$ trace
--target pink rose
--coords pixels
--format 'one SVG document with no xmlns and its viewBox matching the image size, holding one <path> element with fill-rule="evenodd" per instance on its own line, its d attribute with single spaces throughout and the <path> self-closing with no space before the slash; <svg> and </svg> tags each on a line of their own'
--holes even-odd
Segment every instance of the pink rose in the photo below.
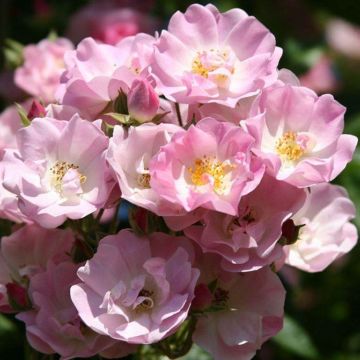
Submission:
<svg viewBox="0 0 360 360">
<path fill-rule="evenodd" d="M 59 38 L 54 41 L 51 41 L 46 39 L 41 41 L 35 45 L 29 45 L 24 48 L 23 57 L 24 55 L 24 64 L 15 71 L 15 84 L 32 96 L 37 97 L 48 103 L 55 101 L 55 92 L 60 83 L 60 76 L 65 69 L 64 58 L 65 52 L 74 48 L 70 41 L 64 38 Z"/>
<path fill-rule="evenodd" d="M 76 272 L 79 266 L 68 262 L 63 262 L 57 265 L 51 262 L 49 262 L 47 270 L 32 277 L 30 281 L 29 294 L 32 300 L 33 309 L 28 311 L 19 313 L 16 318 L 25 322 L 27 339 L 33 348 L 43 353 L 48 354 L 56 353 L 60 354 L 62 360 L 71 359 L 75 357 L 91 357 L 112 346 L 116 345 L 114 340 L 105 336 L 101 336 L 87 328 L 82 324 L 77 311 L 71 301 L 70 294 L 70 287 L 77 282 Z M 115 357 L 123 357 L 135 350 L 133 346 L 124 343 L 122 344 L 123 350 Z"/>
<path fill-rule="evenodd" d="M 348 196 L 344 188 L 329 184 L 320 184 L 322 185 L 313 186 L 308 194 L 304 206 L 295 214 L 293 218 L 295 225 L 304 225 L 299 232 L 299 238 L 293 245 L 285 246 L 286 262 L 287 264 L 308 272 L 317 272 L 322 271 L 335 260 L 350 251 L 356 245 L 358 236 L 356 227 L 349 221 L 355 219 L 355 209 L 354 205 Z"/>
<path fill-rule="evenodd" d="M 319 183 L 331 181 L 343 170 L 352 157 L 357 141 L 355 136 L 343 134 L 345 108 L 340 104 L 329 94 L 323 95 L 319 97 L 310 89 L 303 87 L 288 85 L 282 85 L 265 90 L 254 105 L 254 111 L 258 113 L 257 117 L 250 118 L 244 122 L 245 127 L 256 140 L 256 149 L 253 151 L 267 163 L 268 171 L 279 180 L 285 181 L 297 187 L 306 187 Z"/>
<path fill-rule="evenodd" d="M 208 284 L 217 279 L 212 294 L 212 302 L 208 308 L 202 309 L 204 315 L 199 317 L 193 337 L 194 342 L 208 352 L 216 360 L 250 360 L 262 344 L 281 330 L 283 321 L 283 312 L 285 296 L 285 291 L 278 277 L 268 268 L 243 274 L 225 273 L 218 269 L 216 258 L 207 257 L 203 259 L 205 266 L 202 266 L 202 282 Z"/>
<path fill-rule="evenodd" d="M 105 158 L 105 151 L 108 145 L 108 139 L 100 129 L 100 122 L 91 123 L 81 119 L 78 115 L 74 115 L 70 121 L 61 121 L 46 117 L 34 119 L 28 127 L 19 130 L 17 134 L 19 153 L 6 152 L 4 158 L 10 164 L 5 167 L 4 186 L 19 197 L 19 209 L 32 220 L 47 228 L 53 228 L 62 224 L 67 218 L 74 219 L 80 219 L 102 207 L 106 202 L 113 183 Z"/>
<path fill-rule="evenodd" d="M 147 238 L 143 237 L 138 237 L 128 230 L 122 230 L 116 235 L 107 236 L 101 240 L 97 252 L 92 259 L 79 269 L 78 275 L 82 282 L 71 287 L 71 298 L 85 324 L 98 333 L 131 343 L 147 344 L 156 342 L 173 333 L 186 318 L 193 298 L 195 285 L 200 272 L 192 267 L 192 246 L 186 238 L 174 237 L 161 233 L 154 233 Z"/>
<path fill-rule="evenodd" d="M 161 124 L 157 125 L 148 123 L 135 127 L 130 127 L 127 132 L 122 126 L 115 126 L 107 154 L 107 160 L 114 171 L 120 186 L 123 198 L 134 204 L 145 208 L 159 215 L 165 215 L 175 214 L 181 212 L 181 207 L 172 204 L 163 199 L 151 188 L 150 181 L 151 178 L 149 168 L 150 160 L 157 154 L 161 147 L 169 142 L 174 133 L 185 131 L 181 128 L 172 124 Z"/>
<path fill-rule="evenodd" d="M 263 88 L 272 84 L 277 78 L 276 68 L 282 52 L 275 44 L 275 38 L 258 20 L 239 9 L 235 9 L 222 13 L 213 5 L 204 6 L 197 4 L 192 4 L 184 14 L 178 11 L 171 17 L 169 25 L 169 31 L 162 31 L 161 35 L 156 44 L 152 69 L 153 73 L 157 80 L 158 89 L 169 99 L 177 102 L 190 104 L 198 102 L 202 103 L 215 102 L 234 107 L 240 99 L 257 94 Z"/>
<path fill-rule="evenodd" d="M 255 140 L 239 127 L 230 123 L 220 122 L 210 118 L 205 118 L 187 130 L 175 134 L 167 145 L 161 147 L 160 152 L 150 161 L 150 186 L 162 198 L 174 204 L 180 205 L 187 211 L 191 211 L 199 207 L 217 211 L 231 215 L 237 215 L 240 198 L 253 190 L 260 182 L 264 172 L 263 163 L 252 155 L 251 150 Z"/>
<path fill-rule="evenodd" d="M 302 205 L 305 199 L 305 192 L 290 185 L 276 180 L 266 175 L 259 186 L 252 192 L 241 199 L 239 206 L 238 216 L 232 216 L 211 211 L 207 211 L 200 222 L 184 229 L 185 235 L 197 242 L 205 253 L 217 253 L 222 257 L 221 266 L 228 271 L 253 271 L 270 264 L 282 256 L 282 248 L 278 243 L 282 233 L 282 224 L 296 212 Z"/>
<path fill-rule="evenodd" d="M 153 43 L 155 40 L 152 36 L 145 34 L 139 34 L 132 37 L 128 37 L 124 39 L 116 46 L 97 43 L 93 38 L 87 38 L 81 41 L 75 50 L 67 53 L 65 57 L 66 70 L 63 74 L 61 80 L 61 85 L 58 90 L 57 97 L 60 103 L 66 105 L 70 105 L 78 109 L 79 113 L 83 116 L 89 119 L 96 119 L 101 112 L 108 112 L 112 110 L 111 101 L 116 99 L 121 89 L 126 92 L 130 89 L 132 83 L 136 78 L 148 76 L 148 68 L 153 50 Z"/>
</svg>

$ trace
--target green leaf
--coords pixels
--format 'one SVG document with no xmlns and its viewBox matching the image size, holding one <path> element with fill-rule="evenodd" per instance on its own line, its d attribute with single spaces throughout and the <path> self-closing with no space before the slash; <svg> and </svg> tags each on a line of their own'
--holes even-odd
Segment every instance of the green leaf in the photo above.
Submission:
<svg viewBox="0 0 360 360">
<path fill-rule="evenodd" d="M 16 107 L 22 123 L 24 127 L 30 126 L 31 122 L 29 119 L 25 110 L 20 104 L 16 103 L 15 102 Z"/>
<path fill-rule="evenodd" d="M 21 66 L 24 60 L 23 57 L 23 50 L 24 46 L 20 43 L 14 40 L 10 39 L 6 39 L 5 42 L 4 51 L 5 63 L 7 68 L 11 69 L 15 69 L 20 66 Z"/>
<path fill-rule="evenodd" d="M 306 359 L 319 359 L 319 355 L 310 337 L 304 329 L 293 319 L 285 315 L 283 330 L 276 336 L 273 339 L 274 342 L 283 348 L 293 353 Z"/>
<path fill-rule="evenodd" d="M 131 125 L 132 123 L 132 121 L 129 115 L 122 114 L 120 113 L 111 112 L 109 113 L 104 114 L 111 117 L 111 118 L 124 125 Z"/>
<path fill-rule="evenodd" d="M 53 28 L 49 33 L 47 37 L 48 40 L 51 41 L 56 41 L 58 39 L 58 35 L 56 31 Z"/>
</svg>

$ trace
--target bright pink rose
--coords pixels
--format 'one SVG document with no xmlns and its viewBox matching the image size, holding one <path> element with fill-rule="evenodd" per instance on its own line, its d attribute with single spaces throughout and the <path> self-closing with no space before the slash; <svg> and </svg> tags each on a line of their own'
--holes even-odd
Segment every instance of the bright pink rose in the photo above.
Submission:
<svg viewBox="0 0 360 360">
<path fill-rule="evenodd" d="M 47 228 L 53 228 L 62 224 L 67 218 L 74 219 L 80 219 L 102 207 L 107 199 L 113 183 L 105 158 L 105 151 L 108 146 L 108 139 L 100 129 L 100 122 L 90 123 L 76 115 L 69 121 L 61 121 L 46 117 L 33 120 L 30 126 L 19 130 L 17 134 L 17 140 L 19 147 L 19 155 L 7 151 L 4 156 L 9 165 L 5 167 L 4 182 L 7 189 L 19 197 L 19 209 L 32 220 Z"/>
<path fill-rule="evenodd" d="M 305 187 L 332 180 L 340 173 L 351 159 L 358 139 L 351 135 L 343 135 L 344 119 L 345 108 L 340 104 L 329 94 L 318 97 L 312 90 L 304 87 L 286 85 L 266 89 L 260 97 L 255 107 L 255 111 L 260 113 L 257 117 L 248 119 L 244 123 L 248 131 L 257 141 L 255 153 L 267 163 L 269 172 L 278 179 L 299 187 Z"/>
<path fill-rule="evenodd" d="M 184 14 L 178 11 L 171 17 L 169 25 L 169 31 L 163 31 L 157 42 L 152 67 L 153 72 L 157 80 L 159 90 L 168 98 L 174 101 L 191 104 L 198 102 L 202 103 L 215 102 L 234 107 L 238 100 L 256 94 L 263 88 L 272 84 L 278 78 L 276 69 L 282 51 L 275 46 L 275 37 L 258 20 L 239 9 L 234 9 L 221 14 L 216 7 L 212 5 L 203 6 L 195 3 L 189 7 Z"/>
<path fill-rule="evenodd" d="M 214 360 L 251 360 L 262 344 L 281 330 L 283 321 L 283 311 L 285 296 L 285 291 L 278 277 L 268 268 L 244 274 L 225 274 L 217 271 L 216 263 L 210 258 L 205 258 L 206 265 L 202 272 L 207 281 L 202 277 L 201 282 L 208 284 L 217 278 L 216 287 L 213 291 L 212 305 L 208 309 L 203 309 L 205 312 L 204 316 L 199 317 L 193 337 L 194 342 L 211 354 Z"/>
<path fill-rule="evenodd" d="M 90 357 L 99 353 L 114 345 L 115 341 L 111 338 L 99 335 L 87 328 L 82 323 L 77 311 L 70 298 L 70 287 L 78 281 L 76 274 L 78 266 L 69 262 L 63 262 L 57 265 L 50 262 L 46 271 L 38 274 L 31 278 L 29 289 L 29 296 L 31 297 L 33 309 L 28 311 L 19 313 L 16 317 L 25 322 L 27 339 L 33 348 L 43 353 L 48 354 L 59 353 L 62 360 L 71 359 L 75 357 Z M 119 353 L 117 357 L 123 357 L 130 353 L 134 350 L 134 346 L 123 343 L 123 351 Z"/>
<path fill-rule="evenodd" d="M 136 3 L 131 2 L 127 5 L 124 1 L 118 2 L 102 0 L 100 1 L 93 1 L 73 15 L 70 20 L 67 32 L 67 36 L 77 43 L 86 37 L 90 36 L 102 42 L 109 44 L 114 45 L 127 36 L 131 36 L 141 32 L 152 34 L 157 29 L 158 25 L 157 21 L 148 14 L 139 11 L 133 8 Z"/>
<path fill-rule="evenodd" d="M 86 118 L 95 119 L 103 111 L 109 112 L 112 108 L 110 102 L 118 96 L 120 89 L 126 92 L 130 88 L 133 81 L 139 77 L 146 77 L 148 73 L 147 70 L 153 50 L 153 43 L 155 40 L 152 36 L 144 34 L 139 34 L 135 36 L 126 38 L 115 46 L 104 44 L 100 44 L 91 38 L 87 38 L 80 42 L 75 50 L 67 53 L 65 57 L 66 70 L 61 79 L 61 85 L 57 93 L 57 97 L 62 104 L 69 105 L 79 109 L 79 113 Z"/>
<path fill-rule="evenodd" d="M 336 259 L 350 251 L 356 244 L 358 235 L 356 228 L 350 221 L 355 218 L 355 209 L 354 205 L 348 196 L 344 188 L 329 184 L 323 184 L 311 187 L 311 191 L 308 192 L 307 199 L 303 207 L 297 212 L 293 218 L 295 225 L 304 225 L 299 232 L 299 237 L 295 244 L 284 247 L 287 264 L 308 272 L 317 272 L 322 271 Z"/>
<path fill-rule="evenodd" d="M 350 58 L 353 58 L 359 60 L 360 58 L 360 27 L 339 18 L 337 20 L 336 18 L 329 21 L 326 26 L 326 37 L 327 41 L 332 48 L 336 51 Z"/>
<path fill-rule="evenodd" d="M 37 97 L 48 103 L 55 101 L 55 92 L 60 82 L 60 76 L 65 69 L 64 58 L 65 52 L 73 49 L 72 43 L 68 40 L 64 38 L 59 38 L 53 41 L 45 39 L 34 45 L 29 45 L 25 47 L 23 52 L 24 60 L 24 64 L 15 71 L 15 84 L 32 96 Z"/>
<path fill-rule="evenodd" d="M 114 171 L 120 186 L 123 198 L 134 204 L 147 209 L 159 215 L 174 215 L 178 212 L 181 212 L 181 207 L 172 204 L 161 198 L 150 186 L 150 180 L 149 163 L 153 156 L 156 155 L 162 146 L 168 143 L 173 135 L 178 132 L 185 132 L 182 128 L 172 124 L 161 124 L 157 125 L 150 123 L 135 127 L 131 127 L 126 132 L 122 126 L 115 126 L 113 136 L 110 141 L 109 149 L 107 153 L 107 160 Z"/>
<path fill-rule="evenodd" d="M 296 212 L 303 205 L 305 198 L 305 191 L 266 176 L 255 190 L 241 199 L 237 217 L 208 210 L 203 216 L 201 222 L 189 227 L 184 230 L 186 236 L 196 241 L 205 253 L 217 253 L 222 257 L 221 266 L 228 271 L 253 271 L 270 264 L 282 256 L 282 247 L 277 243 L 282 233 L 282 224 Z"/>
<path fill-rule="evenodd" d="M 205 118 L 185 131 L 176 133 L 167 145 L 161 147 L 160 152 L 150 161 L 150 187 L 161 197 L 172 203 L 181 205 L 187 212 L 202 207 L 232 215 L 237 215 L 240 198 L 253 190 L 260 182 L 264 172 L 264 165 L 250 153 L 255 140 L 239 127 L 230 123 L 220 122 L 211 118 Z"/>
<path fill-rule="evenodd" d="M 191 302 L 193 298 L 195 285 L 199 275 L 199 271 L 192 267 L 192 248 L 190 243 L 186 238 L 174 237 L 161 233 L 154 233 L 147 238 L 143 237 L 138 237 L 128 230 L 123 230 L 116 235 L 107 236 L 100 241 L 97 252 L 92 259 L 79 269 L 78 276 L 83 282 L 71 288 L 71 297 L 84 323 L 98 333 L 131 343 L 147 344 L 156 342 L 173 333 L 182 322 L 186 319 Z"/>
</svg>

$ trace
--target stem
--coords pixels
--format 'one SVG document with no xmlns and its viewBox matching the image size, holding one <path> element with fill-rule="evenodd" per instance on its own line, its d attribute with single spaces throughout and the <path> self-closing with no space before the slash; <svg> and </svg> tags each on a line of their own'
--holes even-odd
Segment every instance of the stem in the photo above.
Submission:
<svg viewBox="0 0 360 360">
<path fill-rule="evenodd" d="M 183 127 L 183 123 L 180 111 L 180 108 L 178 103 L 175 103 L 175 107 L 178 120 L 180 126 Z"/>
<path fill-rule="evenodd" d="M 115 217 L 114 218 L 111 224 L 110 223 L 109 232 L 111 234 L 115 234 L 119 225 L 120 222 L 119 211 L 121 203 L 121 201 L 119 201 L 118 205 L 116 207 Z"/>
<path fill-rule="evenodd" d="M 98 213 L 95 219 L 96 222 L 98 223 L 100 220 L 104 212 L 104 208 L 101 208 Z"/>
</svg>

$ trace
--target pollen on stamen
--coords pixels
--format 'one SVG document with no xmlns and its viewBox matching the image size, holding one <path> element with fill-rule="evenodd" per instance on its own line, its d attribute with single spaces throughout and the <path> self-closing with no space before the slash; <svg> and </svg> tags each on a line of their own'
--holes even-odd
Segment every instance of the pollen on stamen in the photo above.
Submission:
<svg viewBox="0 0 360 360">
<path fill-rule="evenodd" d="M 212 157 L 204 156 L 202 159 L 196 159 L 193 167 L 188 167 L 188 169 L 192 183 L 197 186 L 202 186 L 207 184 L 211 181 L 214 191 L 219 194 L 223 194 L 226 190 L 227 186 L 225 179 L 226 175 L 233 169 L 233 166 L 223 162 L 221 162 Z"/>
<path fill-rule="evenodd" d="M 75 164 L 64 161 L 58 161 L 49 169 L 52 176 L 52 184 L 57 192 L 61 192 L 62 190 L 62 181 L 66 173 L 71 169 L 78 170 L 79 166 L 75 165 Z M 80 173 L 79 174 L 80 183 L 83 184 L 86 182 L 86 176 Z"/>
<path fill-rule="evenodd" d="M 289 131 L 286 132 L 276 141 L 275 148 L 276 151 L 281 158 L 286 161 L 296 161 L 300 159 L 304 154 L 306 149 L 298 143 L 297 135 L 296 132 Z"/>
<path fill-rule="evenodd" d="M 140 174 L 137 179 L 138 184 L 139 184 L 142 188 L 147 189 L 151 188 L 150 184 L 151 176 L 150 174 Z"/>
</svg>

